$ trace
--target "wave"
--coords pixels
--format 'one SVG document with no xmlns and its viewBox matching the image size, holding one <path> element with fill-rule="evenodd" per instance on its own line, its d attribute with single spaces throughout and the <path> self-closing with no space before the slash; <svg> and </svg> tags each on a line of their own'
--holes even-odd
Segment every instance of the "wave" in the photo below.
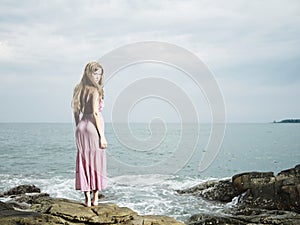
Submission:
<svg viewBox="0 0 300 225">
<path fill-rule="evenodd" d="M 111 202 L 123 207 L 128 207 L 142 215 L 149 214 L 156 214 L 167 215 L 183 221 L 189 218 L 192 214 L 201 212 L 210 212 L 218 210 L 226 206 L 222 204 L 212 202 L 189 195 L 179 195 L 175 190 L 187 188 L 214 178 L 185 177 L 181 176 L 173 175 L 147 174 L 149 175 L 126 175 L 111 177 L 109 178 L 108 189 L 100 192 L 106 197 L 100 199 L 100 202 Z M 66 198 L 84 202 L 84 197 L 81 192 L 74 189 L 75 180 L 61 176 L 54 175 L 49 178 L 38 177 L 38 174 L 29 176 L 21 175 L 14 175 L 0 174 L 1 184 L 0 182 L 1 191 L 5 191 L 13 187 L 24 184 L 33 184 L 41 189 L 41 192 L 49 193 L 51 197 Z M 1 201 L 5 201 L 10 200 L 7 198 L 2 198 Z"/>
</svg>

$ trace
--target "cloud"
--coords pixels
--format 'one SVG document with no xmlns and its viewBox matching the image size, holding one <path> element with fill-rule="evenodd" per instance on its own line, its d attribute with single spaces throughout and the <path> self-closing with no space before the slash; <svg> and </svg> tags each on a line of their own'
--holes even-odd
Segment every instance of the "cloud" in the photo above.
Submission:
<svg viewBox="0 0 300 225">
<path fill-rule="evenodd" d="M 71 1 L 37 1 L 33 0 L 23 1 L 11 0 L 7 1 L 1 0 L 0 5 L 0 91 L 0 98 L 4 99 L 4 90 L 7 86 L 24 87 L 23 82 L 28 84 L 24 86 L 29 90 L 38 88 L 29 82 L 34 80 L 38 83 L 47 83 L 52 86 L 44 90 L 50 92 L 55 86 L 55 82 L 59 82 L 70 91 L 80 77 L 85 63 L 99 58 L 107 52 L 117 47 L 134 42 L 149 40 L 166 41 L 186 48 L 193 52 L 209 65 L 219 79 L 260 87 L 277 86 L 284 84 L 286 88 L 292 83 L 300 83 L 298 74 L 299 68 L 300 4 L 298 0 L 281 1 L 277 0 L 257 1 L 207 1 L 190 0 L 184 1 L 175 0 L 153 1 L 148 0 L 142 1 L 119 0 L 101 1 L 83 1 L 79 0 Z M 227 86 L 230 82 L 223 82 L 224 95 L 230 95 Z M 65 91 L 61 90 L 64 99 L 69 99 Z M 52 95 L 43 96 L 54 101 Z M 240 102 L 232 102 L 238 106 Z M 21 92 L 15 96 L 22 96 Z"/>
<path fill-rule="evenodd" d="M 45 57 L 62 56 L 66 54 L 74 59 L 77 53 L 92 51 L 95 47 L 107 51 L 114 47 L 134 41 L 156 39 L 171 41 L 197 52 L 210 62 L 223 65 L 229 65 L 251 60 L 281 57 L 288 54 L 292 56 L 299 52 L 295 47 L 300 41 L 296 38 L 299 33 L 298 26 L 300 22 L 299 13 L 299 2 L 290 0 L 289 4 L 278 1 L 267 1 L 251 3 L 244 1 L 217 1 L 162 1 L 158 2 L 148 1 L 63 1 L 51 1 L 51 3 L 43 1 L 25 1 L 20 4 L 14 1 L 3 4 L 2 11 L 1 36 L 14 53 L 16 58 L 27 55 L 26 59 L 36 60 Z M 2 53 L 1 58 L 6 57 Z"/>
</svg>

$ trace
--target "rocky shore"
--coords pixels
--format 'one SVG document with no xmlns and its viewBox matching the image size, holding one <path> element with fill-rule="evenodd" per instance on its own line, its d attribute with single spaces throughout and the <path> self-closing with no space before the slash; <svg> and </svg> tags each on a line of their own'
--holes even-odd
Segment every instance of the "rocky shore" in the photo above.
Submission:
<svg viewBox="0 0 300 225">
<path fill-rule="evenodd" d="M 0 201 L 0 224 L 7 225 L 54 225 L 58 224 L 71 225 L 95 224 L 104 225 L 118 224 L 135 225 L 180 225 L 184 224 L 170 217 L 158 215 L 141 215 L 126 207 L 120 207 L 115 204 L 109 203 L 104 203 L 89 208 L 78 202 L 61 198 L 52 198 L 46 193 L 40 193 L 40 189 L 32 185 L 22 185 L 1 194 L 1 197 L 10 196 L 11 200 L 5 203 Z"/>
<path fill-rule="evenodd" d="M 203 213 L 193 215 L 184 223 L 190 225 L 214 225 L 218 224 L 235 225 L 257 224 L 272 225 L 300 225 L 300 164 L 293 168 L 282 171 L 276 175 L 272 172 L 249 172 L 234 175 L 231 179 L 221 180 L 213 180 L 205 182 L 184 190 L 175 190 L 179 194 L 192 195 L 196 198 L 203 198 L 211 201 L 220 202 L 227 204 L 224 208 L 215 212 Z M 174 225 L 185 224 L 167 216 L 157 215 L 141 215 L 126 207 L 120 207 L 115 204 L 109 203 L 102 203 L 97 206 L 89 208 L 78 202 L 66 199 L 50 197 L 48 193 L 41 193 L 39 188 L 32 185 L 22 185 L 0 194 L 0 197 L 10 197 L 11 200 L 5 202 L 0 202 L 0 224 L 19 225 L 25 225 L 63 224 L 67 225 L 88 224 L 115 224 L 138 225 Z"/>
<path fill-rule="evenodd" d="M 222 224 L 233 225 L 259 224 L 286 225 L 300 225 L 300 164 L 292 168 L 281 172 L 275 176 L 273 172 L 250 172 L 234 175 L 231 179 L 210 181 L 206 182 L 184 190 L 176 190 L 180 194 L 188 194 L 214 201 L 225 202 L 234 202 L 234 204 L 230 204 L 223 210 L 214 214 L 194 214 L 186 223 L 190 225 Z"/>
</svg>

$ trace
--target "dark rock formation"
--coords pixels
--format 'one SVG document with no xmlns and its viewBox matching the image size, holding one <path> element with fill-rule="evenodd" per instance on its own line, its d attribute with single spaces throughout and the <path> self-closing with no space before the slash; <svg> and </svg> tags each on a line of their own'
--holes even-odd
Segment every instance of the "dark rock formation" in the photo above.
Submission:
<svg viewBox="0 0 300 225">
<path fill-rule="evenodd" d="M 202 197 L 203 197 L 210 200 L 215 200 L 223 202 L 230 202 L 234 197 L 238 195 L 238 193 L 230 179 L 226 180 L 213 180 L 202 183 L 190 188 L 182 190 L 175 190 L 180 194 L 191 194 L 195 196 Z"/>
<path fill-rule="evenodd" d="M 267 209 L 287 210 L 296 212 L 300 214 L 300 165 L 295 166 L 297 167 L 287 170 L 280 172 L 276 177 L 272 172 L 266 173 L 254 172 L 239 174 L 232 177 L 232 181 L 234 186 L 240 194 L 245 193 L 240 199 L 240 204 L 245 204 L 249 206 Z"/>
<path fill-rule="evenodd" d="M 220 214 L 208 214 L 202 213 L 193 215 L 187 222 L 188 225 L 218 225 L 222 224 L 231 225 L 253 225 L 257 224 L 264 225 L 262 224 L 271 225 L 300 225 L 300 215 L 296 213 L 288 211 L 269 210 L 251 209 L 249 208 L 244 211 L 237 210 L 235 213 L 233 209 L 227 214 L 224 213 Z"/>
<path fill-rule="evenodd" d="M 251 172 L 234 175 L 231 180 L 209 181 L 184 190 L 178 190 L 178 194 L 192 194 L 192 195 L 222 202 L 230 202 L 235 196 L 238 199 L 236 207 L 229 207 L 216 214 L 197 214 L 192 216 L 187 223 L 192 225 L 201 224 L 274 224 L 300 224 L 300 165 L 296 165 L 295 168 L 284 170 L 275 177 L 273 172 Z"/>
<path fill-rule="evenodd" d="M 37 193 L 30 195 L 24 195 L 24 194 L 17 196 L 7 203 L 0 202 L 0 224 L 8 224 L 12 225 L 17 224 L 35 225 L 54 224 L 64 224 L 69 225 L 76 224 L 115 224 L 138 225 L 142 224 L 147 225 L 178 225 L 183 224 L 170 217 L 157 215 L 147 215 L 141 216 L 132 210 L 126 207 L 120 207 L 115 204 L 109 203 L 104 203 L 89 208 L 78 202 L 66 199 L 58 198 L 51 198 L 47 193 Z M 23 206 L 19 204 L 26 204 L 26 207 Z"/>
<path fill-rule="evenodd" d="M 2 195 L 0 196 L 11 195 L 18 195 L 28 193 L 39 193 L 42 191 L 34 185 L 21 185 L 19 186 L 18 186 L 14 188 L 10 189 L 10 190 L 0 194 Z"/>
</svg>

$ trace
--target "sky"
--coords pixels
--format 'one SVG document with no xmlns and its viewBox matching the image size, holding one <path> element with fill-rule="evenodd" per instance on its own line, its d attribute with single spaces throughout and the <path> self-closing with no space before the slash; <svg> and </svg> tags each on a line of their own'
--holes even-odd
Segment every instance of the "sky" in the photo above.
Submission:
<svg viewBox="0 0 300 225">
<path fill-rule="evenodd" d="M 213 75 L 222 94 L 226 110 L 226 122 L 270 122 L 287 118 L 300 118 L 300 106 L 299 102 L 300 92 L 300 2 L 296 0 L 279 1 L 275 0 L 228 0 L 224 1 L 180 0 L 143 1 L 132 0 L 90 1 L 28 0 L 24 1 L 12 0 L 0 0 L 0 95 L 1 107 L 0 122 L 72 122 L 71 98 L 74 86 L 79 82 L 85 65 L 90 61 L 97 60 L 115 49 L 138 42 L 153 41 L 169 43 L 188 50 L 197 56 L 209 69 Z M 126 67 L 117 73 L 114 79 L 109 80 L 105 86 L 105 107 L 103 113 L 106 122 L 113 121 L 113 109 L 117 99 L 121 95 L 136 81 L 154 76 L 174 83 L 185 92 L 199 114 L 199 121 L 208 123 L 211 119 L 210 103 L 206 98 L 206 93 L 201 92 L 185 75 L 174 68 L 165 64 L 145 63 Z M 146 122 L 154 118 L 161 118 L 168 122 L 179 122 L 181 113 L 176 110 L 176 104 L 181 105 L 180 101 L 173 103 L 154 94 L 154 98 L 142 96 L 126 117 L 132 122 Z M 137 90 L 136 95 L 142 94 Z"/>
</svg>

